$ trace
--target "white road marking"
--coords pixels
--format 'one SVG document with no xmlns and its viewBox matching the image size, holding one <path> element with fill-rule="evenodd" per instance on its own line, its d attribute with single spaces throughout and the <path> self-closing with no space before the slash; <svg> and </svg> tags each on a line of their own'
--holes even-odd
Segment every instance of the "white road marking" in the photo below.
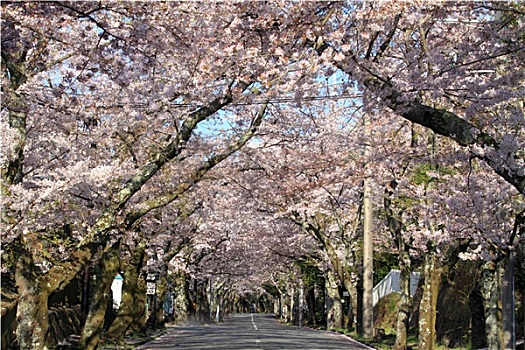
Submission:
<svg viewBox="0 0 525 350">
<path fill-rule="evenodd" d="M 254 321 L 253 314 L 251 314 L 251 319 L 253 326 L 256 331 L 258 330 L 257 326 Z"/>
</svg>

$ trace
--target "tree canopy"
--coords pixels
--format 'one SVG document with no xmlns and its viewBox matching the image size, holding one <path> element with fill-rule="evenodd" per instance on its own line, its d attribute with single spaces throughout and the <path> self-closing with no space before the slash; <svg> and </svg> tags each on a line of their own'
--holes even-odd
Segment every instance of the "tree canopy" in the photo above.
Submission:
<svg viewBox="0 0 525 350">
<path fill-rule="evenodd" d="M 15 257 L 27 255 L 29 266 L 49 265 L 50 290 L 61 288 L 116 241 L 130 241 L 143 234 L 151 247 L 166 247 L 167 263 L 193 274 L 222 276 L 243 291 L 262 288 L 295 261 L 308 258 L 329 269 L 338 259 L 353 267 L 360 257 L 351 255 L 359 244 L 363 179 L 372 180 L 375 206 L 382 207 L 386 192 L 392 208 L 415 260 L 432 251 L 447 261 L 449 247 L 462 243 L 462 259 L 492 259 L 498 252 L 514 250 L 524 232 L 525 151 L 525 44 L 523 4 L 513 1 L 440 3 L 416 2 L 277 2 L 4 2 L 2 6 L 2 108 L 0 113 L 2 273 L 17 270 Z M 376 209 L 375 238 L 380 249 L 392 250 L 391 236 L 384 220 L 386 213 Z M 170 255 L 168 248 L 183 241 L 185 245 Z"/>
</svg>

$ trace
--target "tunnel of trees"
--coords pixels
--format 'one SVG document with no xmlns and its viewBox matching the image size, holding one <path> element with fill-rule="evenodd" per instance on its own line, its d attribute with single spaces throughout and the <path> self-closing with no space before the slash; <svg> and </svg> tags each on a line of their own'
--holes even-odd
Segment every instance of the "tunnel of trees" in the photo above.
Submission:
<svg viewBox="0 0 525 350">
<path fill-rule="evenodd" d="M 407 349 L 408 334 L 417 334 L 419 349 L 470 344 L 473 348 L 508 349 L 524 338 L 525 266 L 525 114 L 525 5 L 515 1 L 454 2 L 443 5 L 424 2 L 323 1 L 301 2 L 21 2 L 1 1 L 1 31 L 2 98 L 0 111 L 2 348 L 43 349 L 70 342 L 83 349 L 96 349 L 102 341 L 122 343 L 129 334 L 146 334 L 171 322 L 178 324 L 221 322 L 226 314 L 237 312 L 270 312 L 290 324 L 353 331 L 369 339 L 392 333 L 395 349 Z M 400 270 L 400 291 L 395 300 L 395 319 L 390 330 L 373 323 L 372 288 L 392 269 Z M 121 302 L 114 306 L 111 290 L 116 275 L 122 280 Z M 410 292 L 410 273 L 420 273 L 416 294 Z"/>
</svg>

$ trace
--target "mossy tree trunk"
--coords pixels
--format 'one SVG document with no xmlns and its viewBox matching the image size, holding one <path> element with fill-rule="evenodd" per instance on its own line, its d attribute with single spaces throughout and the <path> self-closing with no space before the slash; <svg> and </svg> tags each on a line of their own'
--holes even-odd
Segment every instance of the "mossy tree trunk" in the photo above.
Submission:
<svg viewBox="0 0 525 350">
<path fill-rule="evenodd" d="M 206 324 L 210 323 L 210 308 L 208 294 L 209 289 L 208 280 L 204 280 L 200 281 L 196 280 L 194 289 L 195 293 L 195 315 L 198 322 L 202 324 Z"/>
<path fill-rule="evenodd" d="M 296 294 L 295 285 L 291 282 L 289 289 L 288 287 L 289 293 L 289 308 L 288 312 L 289 316 L 289 322 L 293 324 L 295 324 L 295 320 L 296 312 L 295 314 L 296 300 L 295 296 Z"/>
<path fill-rule="evenodd" d="M 123 279 L 121 303 L 116 318 L 109 328 L 107 333 L 107 337 L 121 342 L 127 330 L 132 323 L 138 311 L 135 307 L 136 299 L 140 298 L 138 291 L 138 281 L 144 262 L 145 258 L 146 240 L 141 238 L 137 243 L 133 250 L 129 264 L 125 269 Z"/>
<path fill-rule="evenodd" d="M 326 291 L 327 313 L 327 329 L 332 330 L 341 329 L 343 326 L 343 307 L 336 278 L 334 274 L 331 270 L 328 270 L 327 275 Z"/>
<path fill-rule="evenodd" d="M 505 258 L 505 262 L 501 267 L 501 293 L 502 317 L 503 345 L 505 349 L 516 349 L 516 322 L 515 307 L 516 309 L 515 300 L 515 279 L 514 281 L 515 270 L 514 253 L 508 253 Z"/>
<path fill-rule="evenodd" d="M 501 284 L 500 273 L 500 262 L 490 261 L 484 264 L 482 273 L 481 284 L 481 292 L 484 300 L 485 320 L 485 326 L 487 349 L 492 350 L 501 349 L 503 344 L 502 333 L 502 325 L 500 295 Z"/>
<path fill-rule="evenodd" d="M 52 345 L 49 336 L 49 316 L 48 303 L 50 294 L 64 289 L 76 275 L 88 258 L 82 251 L 78 251 L 73 254 L 73 263 L 68 262 L 61 266 L 53 266 L 48 270 L 42 266 L 38 268 L 32 253 L 25 245 L 32 243 L 25 242 L 24 238 L 17 238 L 13 243 L 15 253 L 17 257 L 14 267 L 15 282 L 18 290 L 17 321 L 17 327 L 16 334 L 21 350 L 31 349 L 45 349 Z"/>
<path fill-rule="evenodd" d="M 387 226 L 398 249 L 398 257 L 400 272 L 400 286 L 401 294 L 398 306 L 398 312 L 396 326 L 396 338 L 394 346 L 394 350 L 405 350 L 407 347 L 407 342 L 411 304 L 410 291 L 411 261 L 409 247 L 403 235 L 404 226 L 401 219 L 404 210 L 400 210 L 395 214 L 391 198 L 397 186 L 397 182 L 393 179 L 385 190 L 384 207 L 386 216 Z M 413 142 L 417 142 L 415 138 L 416 134 L 413 133 Z"/>
<path fill-rule="evenodd" d="M 291 219 L 305 231 L 310 234 L 320 243 L 321 243 L 333 267 L 334 276 L 338 278 L 344 288 L 349 294 L 349 299 L 350 305 L 348 306 L 351 311 L 347 328 L 353 328 L 355 318 L 359 320 L 359 316 L 362 316 L 362 311 L 358 317 L 357 297 L 358 279 L 356 276 L 352 276 L 352 273 L 346 263 L 346 261 L 341 261 L 336 248 L 331 240 L 323 231 L 322 227 L 317 222 L 309 223 L 302 219 L 298 212 L 293 212 Z M 344 249 L 348 251 L 350 249 Z"/>
<path fill-rule="evenodd" d="M 70 260 L 61 265 L 51 266 L 49 270 L 37 267 L 33 255 L 26 247 L 23 239 L 17 239 L 14 243 L 18 259 L 15 264 L 15 281 L 17 285 L 19 296 L 18 300 L 17 317 L 18 326 L 16 332 L 21 350 L 30 349 L 43 349 L 55 344 L 50 344 L 48 339 L 49 327 L 48 302 L 49 296 L 64 289 L 78 274 L 91 258 L 91 251 L 82 249 L 74 251 Z"/>
<path fill-rule="evenodd" d="M 222 317 L 221 316 L 224 312 L 223 308 L 224 292 L 224 282 L 217 281 L 213 281 L 211 278 L 210 283 L 210 317 L 215 323 L 219 323 Z M 260 306 L 261 304 L 261 309 L 265 309 L 267 306 L 265 300 L 259 300 Z"/>
<path fill-rule="evenodd" d="M 103 328 L 107 307 L 112 297 L 111 286 L 115 276 L 119 269 L 119 243 L 116 243 L 101 256 L 95 271 L 96 280 L 94 284 L 94 291 L 90 299 L 89 309 L 79 342 L 79 347 L 87 350 L 96 349 L 100 340 Z"/>
<path fill-rule="evenodd" d="M 154 304 L 154 308 L 150 314 L 150 319 L 149 317 L 148 324 L 154 329 L 161 329 L 165 327 L 164 318 L 164 302 L 168 288 L 167 273 L 167 266 L 164 265 L 160 274 L 159 278 L 156 282 L 155 297 L 156 302 Z"/>
<path fill-rule="evenodd" d="M 409 324 L 410 313 L 411 307 L 410 286 L 411 271 L 410 270 L 410 258 L 405 244 L 401 243 L 399 251 L 400 251 L 399 268 L 400 266 L 400 285 L 401 293 L 398 308 L 398 312 L 396 326 L 396 338 L 394 346 L 394 350 L 405 350 L 407 347 L 407 343 Z"/>
<path fill-rule="evenodd" d="M 147 314 L 147 294 L 146 296 L 147 288 L 146 281 L 142 278 L 138 278 L 136 282 L 135 289 L 133 304 L 132 315 L 132 321 L 127 330 L 128 332 L 139 333 L 145 334 L 146 330 Z"/>
<path fill-rule="evenodd" d="M 311 326 L 315 326 L 316 324 L 316 320 L 315 316 L 316 312 L 315 288 L 315 287 L 316 286 L 312 284 L 307 286 L 306 301 L 307 306 L 308 310 L 307 319 L 307 324 Z"/>
<path fill-rule="evenodd" d="M 174 309 L 174 313 L 175 323 L 179 325 L 183 325 L 188 324 L 191 315 L 193 311 L 189 296 L 189 280 L 185 271 L 183 270 L 179 270 L 174 274 L 175 302 Z"/>
<path fill-rule="evenodd" d="M 49 327 L 48 306 L 48 298 L 52 290 L 50 278 L 36 270 L 31 252 L 25 247 L 21 239 L 17 239 L 13 245 L 18 258 L 15 262 L 15 281 L 18 288 L 17 326 L 16 335 L 21 349 L 47 349 Z M 29 112 L 28 104 L 25 95 L 18 90 L 28 79 L 28 71 L 34 67 L 28 67 L 26 59 L 30 45 L 17 45 L 7 50 L 2 50 L 2 68 L 4 72 L 6 84 L 2 83 L 3 103 L 7 108 L 9 126 L 17 132 L 17 140 L 12 146 L 13 156 L 1 164 L 0 175 L 0 197 L 7 197 L 11 196 L 7 186 L 22 183 L 24 175 L 23 167 L 25 156 L 24 152 L 27 135 L 27 119 Z M 18 218 L 9 214 L 5 205 L 0 205 L 0 218 L 2 222 L 14 224 Z M 43 41 L 32 48 L 37 52 L 45 47 L 47 41 Z"/>
<path fill-rule="evenodd" d="M 30 254 L 24 250 L 19 256 L 15 266 L 15 281 L 18 288 L 17 324 L 18 323 L 16 334 L 21 350 L 44 349 L 48 349 L 49 318 L 48 313 L 48 301 L 50 290 L 47 286 L 47 278 L 36 270 Z"/>
</svg>

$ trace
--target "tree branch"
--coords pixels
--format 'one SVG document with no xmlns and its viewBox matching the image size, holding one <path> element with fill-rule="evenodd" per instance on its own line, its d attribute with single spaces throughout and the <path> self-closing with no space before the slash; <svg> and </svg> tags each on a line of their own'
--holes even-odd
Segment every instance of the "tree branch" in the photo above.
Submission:
<svg viewBox="0 0 525 350">
<path fill-rule="evenodd" d="M 167 205 L 178 198 L 195 184 L 203 179 L 207 172 L 244 146 L 255 134 L 262 121 L 269 103 L 265 103 L 260 109 L 258 113 L 252 122 L 248 130 L 242 137 L 235 142 L 229 145 L 226 150 L 209 158 L 209 159 L 202 163 L 200 167 L 193 172 L 189 180 L 182 183 L 171 192 L 160 197 L 155 198 L 145 202 L 144 204 L 144 208 L 130 212 L 126 217 L 126 227 L 129 228 L 140 218 L 153 210 Z"/>
</svg>

